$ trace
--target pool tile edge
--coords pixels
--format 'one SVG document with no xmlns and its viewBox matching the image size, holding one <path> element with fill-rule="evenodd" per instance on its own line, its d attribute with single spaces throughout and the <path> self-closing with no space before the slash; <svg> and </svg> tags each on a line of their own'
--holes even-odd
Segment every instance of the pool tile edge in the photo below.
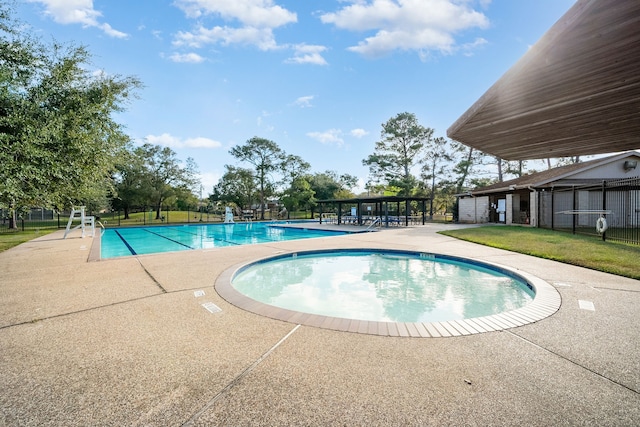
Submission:
<svg viewBox="0 0 640 427">
<path fill-rule="evenodd" d="M 554 314 L 559 310 L 561 303 L 560 294 L 552 285 L 537 277 L 517 269 L 498 264 L 484 262 L 525 278 L 534 288 L 536 294 L 532 302 L 526 306 L 506 312 L 481 317 L 441 322 L 375 322 L 363 320 L 329 317 L 307 313 L 298 314 L 293 311 L 263 304 L 240 293 L 231 284 L 231 279 L 236 271 L 247 264 L 246 262 L 230 267 L 218 276 L 214 286 L 219 295 L 229 303 L 241 309 L 259 315 L 278 320 L 308 326 L 343 332 L 348 332 L 368 335 L 417 338 L 459 337 L 506 330 L 538 322 Z"/>
</svg>

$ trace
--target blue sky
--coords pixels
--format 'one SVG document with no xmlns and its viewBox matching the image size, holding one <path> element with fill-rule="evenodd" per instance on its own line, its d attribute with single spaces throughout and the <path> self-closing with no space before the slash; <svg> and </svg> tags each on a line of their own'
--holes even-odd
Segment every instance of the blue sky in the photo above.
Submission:
<svg viewBox="0 0 640 427">
<path fill-rule="evenodd" d="M 298 155 L 311 164 L 313 172 L 333 171 L 355 175 L 365 184 L 369 170 L 361 164 L 380 137 L 381 124 L 402 111 L 414 113 L 422 125 L 435 129 L 435 136 L 446 136 L 446 130 L 574 4 L 575 0 L 121 0 L 25 0 L 17 5 L 18 17 L 45 40 L 83 44 L 91 51 L 95 68 L 113 74 L 137 76 L 144 84 L 139 97 L 117 119 L 136 143 L 149 142 L 171 147 L 182 160 L 192 156 L 200 168 L 205 197 L 223 173 L 225 164 L 236 164 L 228 149 L 256 136 L 272 140 L 288 153 Z"/>
</svg>

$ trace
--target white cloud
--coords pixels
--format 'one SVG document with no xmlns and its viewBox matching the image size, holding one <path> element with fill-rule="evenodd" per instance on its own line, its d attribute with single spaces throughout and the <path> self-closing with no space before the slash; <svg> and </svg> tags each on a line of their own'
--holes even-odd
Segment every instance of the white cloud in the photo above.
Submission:
<svg viewBox="0 0 640 427">
<path fill-rule="evenodd" d="M 218 141 L 207 138 L 201 137 L 194 138 L 189 138 L 183 141 L 185 147 L 196 148 L 219 148 L 223 145 Z"/>
<path fill-rule="evenodd" d="M 315 98 L 312 94 L 311 96 L 304 96 L 297 98 L 293 105 L 295 105 L 301 108 L 305 108 L 312 107 L 311 101 Z"/>
<path fill-rule="evenodd" d="M 200 63 L 206 59 L 195 53 L 188 53 L 184 54 L 174 53 L 169 58 L 171 61 L 181 63 Z"/>
<path fill-rule="evenodd" d="M 332 128 L 322 132 L 309 132 L 305 135 L 323 144 L 330 145 L 343 146 L 345 142 L 343 138 L 343 131 L 339 129 Z M 356 138 L 361 138 L 369 134 L 366 130 L 358 128 L 349 131 L 349 135 Z"/>
<path fill-rule="evenodd" d="M 257 121 L 257 126 L 263 129 L 268 132 L 272 132 L 276 129 L 275 128 L 274 126 L 264 122 L 262 118 L 267 118 L 275 114 L 268 111 L 263 110 L 260 116 L 258 116 Z"/>
<path fill-rule="evenodd" d="M 218 172 L 203 172 L 198 175 L 203 188 L 203 197 L 207 198 L 206 197 L 213 192 L 213 188 L 219 181 L 222 175 Z"/>
<path fill-rule="evenodd" d="M 464 55 L 467 56 L 473 56 L 474 52 L 480 47 L 488 43 L 487 39 L 481 38 L 477 38 L 477 39 L 470 43 L 466 43 L 461 46 L 461 50 L 462 50 Z"/>
<path fill-rule="evenodd" d="M 145 137 L 145 141 L 151 144 L 164 146 L 174 148 L 181 147 L 182 145 L 180 139 L 171 135 L 167 133 L 163 133 L 162 135 L 148 135 Z"/>
<path fill-rule="evenodd" d="M 286 63 L 299 64 L 328 65 L 322 54 L 327 48 L 321 45 L 293 44 L 287 44 L 279 45 L 274 34 L 274 30 L 288 24 L 297 23 L 297 15 L 283 7 L 276 4 L 274 0 L 177 0 L 173 3 L 183 11 L 188 18 L 196 19 L 198 23 L 195 27 L 188 31 L 177 31 L 172 44 L 179 47 L 186 46 L 193 48 L 202 48 L 208 45 L 220 45 L 224 46 L 235 45 L 254 46 L 263 51 L 281 50 L 285 49 L 293 51 L 293 56 L 285 60 Z M 208 17 L 225 22 L 219 25 L 208 26 L 204 23 Z"/>
<path fill-rule="evenodd" d="M 336 145 L 340 146 L 344 144 L 344 141 L 341 136 L 342 135 L 342 131 L 338 129 L 330 129 L 323 132 L 310 132 L 306 134 L 308 136 L 324 144 L 329 144 Z"/>
<path fill-rule="evenodd" d="M 358 128 L 350 131 L 350 133 L 353 137 L 360 138 L 361 138 L 369 134 L 369 132 L 363 129 L 359 128 Z"/>
<path fill-rule="evenodd" d="M 114 29 L 107 23 L 101 23 L 103 24 L 98 24 L 97 27 L 103 30 L 108 36 L 116 38 L 127 38 L 128 34 L 125 33 Z"/>
<path fill-rule="evenodd" d="M 107 23 L 101 23 L 97 20 L 102 16 L 101 12 L 94 9 L 93 0 L 28 0 L 29 2 L 42 4 L 45 8 L 45 14 L 51 16 L 54 21 L 61 24 L 80 24 L 86 27 L 94 27 L 101 30 L 110 37 L 119 38 L 127 38 L 128 34 L 114 29 Z"/>
<path fill-rule="evenodd" d="M 364 192 L 366 189 L 367 180 L 361 177 L 360 176 L 357 180 L 357 184 L 356 185 L 352 190 L 355 194 L 359 194 Z"/>
<path fill-rule="evenodd" d="M 236 20 L 247 26 L 275 28 L 292 22 L 296 22 L 297 18 L 296 14 L 274 4 L 273 0 L 176 0 L 175 5 L 184 11 L 188 18 L 199 18 L 210 14 L 217 15 L 226 20 Z"/>
<path fill-rule="evenodd" d="M 375 31 L 374 35 L 366 38 L 348 49 L 366 56 L 373 57 L 381 56 L 396 50 L 416 51 L 425 55 L 424 51 L 437 51 L 448 54 L 458 49 L 453 35 L 461 31 L 472 28 L 486 28 L 489 23 L 485 15 L 470 8 L 465 1 L 447 0 L 350 0 L 349 4 L 336 12 L 321 14 L 321 21 L 326 24 L 332 24 L 341 29 L 360 32 L 365 31 Z"/>
<path fill-rule="evenodd" d="M 223 145 L 219 142 L 208 138 L 200 137 L 184 139 L 170 135 L 167 132 L 160 135 L 147 135 L 145 138 L 145 142 L 156 145 L 164 146 L 172 148 L 219 148 Z"/>
<path fill-rule="evenodd" d="M 317 45 L 312 45 L 300 44 L 293 46 L 294 52 L 294 56 L 286 60 L 287 63 L 305 64 L 322 65 L 327 65 L 327 62 L 321 54 L 323 52 L 327 49 L 325 46 Z"/>
<path fill-rule="evenodd" d="M 195 48 L 200 48 L 208 44 L 217 44 L 228 45 L 232 44 L 249 45 L 253 45 L 264 51 L 273 50 L 278 48 L 272 29 L 268 28 L 259 28 L 245 27 L 239 28 L 223 27 L 217 26 L 210 29 L 200 26 L 193 32 L 178 32 L 173 44 L 177 46 L 187 46 Z"/>
<path fill-rule="evenodd" d="M 274 4 L 274 0 L 178 0 L 174 3 L 190 18 L 199 19 L 208 15 L 213 15 L 227 21 L 230 25 L 218 26 L 207 28 L 200 26 L 193 32 L 179 32 L 174 44 L 179 45 L 188 45 L 194 47 L 200 47 L 206 44 L 243 44 L 254 45 L 263 50 L 272 50 L 278 47 L 272 30 L 287 24 L 297 22 L 297 15 L 278 5 Z M 238 25 L 232 25 L 235 21 Z"/>
</svg>

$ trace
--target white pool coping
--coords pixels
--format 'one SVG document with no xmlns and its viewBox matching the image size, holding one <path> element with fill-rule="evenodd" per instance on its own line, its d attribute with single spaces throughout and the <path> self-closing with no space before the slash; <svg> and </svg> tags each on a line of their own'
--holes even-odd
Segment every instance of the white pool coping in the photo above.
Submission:
<svg viewBox="0 0 640 427">
<path fill-rule="evenodd" d="M 541 321 L 557 312 L 561 304 L 561 296 L 551 284 L 533 275 L 511 267 L 485 261 L 470 259 L 471 261 L 508 271 L 526 280 L 533 288 L 535 295 L 532 302 L 521 308 L 492 315 L 466 319 L 437 322 L 394 322 L 372 321 L 333 317 L 300 312 L 273 306 L 257 301 L 239 292 L 232 286 L 231 281 L 236 272 L 246 266 L 262 260 L 255 260 L 230 267 L 216 279 L 215 288 L 219 295 L 228 302 L 244 310 L 267 317 L 297 324 L 339 331 L 384 336 L 391 336 L 429 338 L 453 337 L 505 330 Z M 335 248 L 336 252 L 346 248 Z M 301 253 L 301 251 L 293 251 L 291 253 Z M 358 248 L 364 252 L 368 249 Z"/>
</svg>

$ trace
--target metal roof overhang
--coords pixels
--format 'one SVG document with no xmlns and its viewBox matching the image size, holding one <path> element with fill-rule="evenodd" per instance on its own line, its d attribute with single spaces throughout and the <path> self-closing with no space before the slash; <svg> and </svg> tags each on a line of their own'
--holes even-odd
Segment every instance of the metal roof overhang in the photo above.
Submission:
<svg viewBox="0 0 640 427">
<path fill-rule="evenodd" d="M 484 152 L 509 160 L 522 160 L 606 153 L 640 148 L 640 0 L 603 1 L 599 0 L 578 0 L 574 6 L 507 72 L 447 130 L 448 137 Z"/>
</svg>

